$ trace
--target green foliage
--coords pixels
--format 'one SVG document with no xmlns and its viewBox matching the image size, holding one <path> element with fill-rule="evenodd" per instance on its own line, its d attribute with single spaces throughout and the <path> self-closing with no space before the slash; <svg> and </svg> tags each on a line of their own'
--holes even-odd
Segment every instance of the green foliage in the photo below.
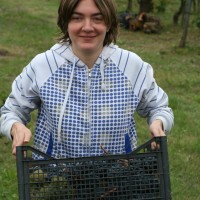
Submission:
<svg viewBox="0 0 200 200">
<path fill-rule="evenodd" d="M 159 5 L 156 7 L 157 11 L 157 12 L 161 13 L 165 12 L 166 8 L 166 4 L 167 4 L 166 0 L 160 0 Z"/>
<path fill-rule="evenodd" d="M 200 28 L 200 15 L 198 16 L 197 17 L 195 21 L 197 27 Z"/>
<path fill-rule="evenodd" d="M 145 34 L 142 32 L 133 32 L 121 29 L 117 45 L 135 52 L 148 62 L 153 66 L 156 79 L 159 85 L 168 93 L 170 105 L 173 109 L 175 117 L 175 125 L 168 137 L 171 180 L 172 195 L 174 200 L 195 200 L 200 199 L 199 189 L 200 181 L 200 175 L 199 171 L 200 161 L 200 136 L 199 132 L 200 128 L 199 114 L 200 106 L 200 96 L 199 89 L 200 81 L 199 77 L 200 71 L 199 63 L 200 57 L 199 29 L 197 29 L 195 24 L 190 24 L 188 32 L 188 38 L 186 47 L 182 49 L 178 48 L 179 41 L 182 34 L 182 29 L 180 26 L 174 27 L 172 24 L 172 17 L 174 13 L 179 7 L 180 0 L 169 0 L 166 4 L 166 8 L 164 13 L 159 13 L 164 30 L 159 34 Z M 51 47 L 55 42 L 55 37 L 59 34 L 56 24 L 58 1 L 40 0 L 31 0 L 27 1 L 23 0 L 18 1 L 8 0 L 1 0 L 0 13 L 0 28 L 1 32 L 0 43 L 0 104 L 1 106 L 11 90 L 11 84 L 17 74 L 19 74 L 24 66 L 37 54 Z M 18 199 L 17 184 L 17 178 L 15 162 L 12 156 L 11 151 L 12 144 L 4 137 L 0 137 L 0 146 L 1 150 L 0 157 L 0 199 L 11 200 Z M 136 115 L 139 143 L 140 144 L 149 139 L 149 132 L 145 120 Z M 125 10 L 127 5 L 124 0 L 116 0 L 120 12 Z M 33 112 L 33 121 L 29 126 L 33 132 L 36 112 Z M 134 12 L 138 11 L 137 3 L 133 0 Z M 159 5 L 159 0 L 157 0 L 155 5 Z M 195 16 L 191 15 L 192 21 Z M 199 17 L 196 23 L 199 24 Z"/>
</svg>

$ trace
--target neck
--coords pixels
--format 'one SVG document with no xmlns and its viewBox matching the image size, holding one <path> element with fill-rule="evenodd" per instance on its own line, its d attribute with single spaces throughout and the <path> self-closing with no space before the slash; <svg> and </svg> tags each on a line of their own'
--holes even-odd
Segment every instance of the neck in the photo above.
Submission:
<svg viewBox="0 0 200 200">
<path fill-rule="evenodd" d="M 100 54 L 96 55 L 90 56 L 92 55 L 88 56 L 89 55 L 83 56 L 79 56 L 80 59 L 86 64 L 89 69 L 91 69 L 95 63 L 99 55 Z"/>
<path fill-rule="evenodd" d="M 100 50 L 93 53 L 94 52 L 86 52 L 88 51 L 83 52 L 77 51 L 72 47 L 72 49 L 75 55 L 79 58 L 86 64 L 89 69 L 91 69 L 95 63 L 97 59 L 101 53 L 102 49 L 100 49 Z"/>
</svg>

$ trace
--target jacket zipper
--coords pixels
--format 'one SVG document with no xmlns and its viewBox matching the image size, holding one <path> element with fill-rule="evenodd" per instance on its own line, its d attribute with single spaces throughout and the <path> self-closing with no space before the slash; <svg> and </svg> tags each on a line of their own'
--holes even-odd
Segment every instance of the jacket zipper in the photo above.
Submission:
<svg viewBox="0 0 200 200">
<path fill-rule="evenodd" d="M 90 107 L 90 95 L 91 79 L 92 69 L 88 69 L 88 86 L 87 88 L 88 92 L 87 90 L 88 96 L 88 109 L 87 107 L 88 111 L 87 109 L 88 114 L 89 130 L 89 132 L 87 136 L 86 135 L 86 140 L 89 156 L 91 152 L 90 150 L 91 144 L 91 122 Z"/>
</svg>

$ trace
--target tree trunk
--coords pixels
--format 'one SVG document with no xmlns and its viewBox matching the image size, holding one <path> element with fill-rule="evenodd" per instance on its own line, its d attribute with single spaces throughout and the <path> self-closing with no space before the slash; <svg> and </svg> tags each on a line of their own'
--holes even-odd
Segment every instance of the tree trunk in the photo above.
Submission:
<svg viewBox="0 0 200 200">
<path fill-rule="evenodd" d="M 153 4 L 153 0 L 138 0 L 139 6 L 139 13 L 146 12 L 146 13 L 153 12 L 154 5 Z"/>
<path fill-rule="evenodd" d="M 186 0 L 181 0 L 181 4 L 178 11 L 174 14 L 173 19 L 173 24 L 176 25 L 178 24 L 178 22 L 180 15 L 184 12 L 184 8 L 186 3 Z"/>
<path fill-rule="evenodd" d="M 192 0 L 193 5 L 193 9 L 195 13 L 196 12 L 199 13 L 200 9 L 200 0 Z"/>
<path fill-rule="evenodd" d="M 185 46 L 187 36 L 189 23 L 190 13 L 192 5 L 192 0 L 186 0 L 186 2 L 183 15 L 183 31 L 181 39 L 179 45 L 180 48 L 184 48 Z"/>
<path fill-rule="evenodd" d="M 128 13 L 132 13 L 132 0 L 128 0 L 128 3 L 126 11 Z"/>
</svg>

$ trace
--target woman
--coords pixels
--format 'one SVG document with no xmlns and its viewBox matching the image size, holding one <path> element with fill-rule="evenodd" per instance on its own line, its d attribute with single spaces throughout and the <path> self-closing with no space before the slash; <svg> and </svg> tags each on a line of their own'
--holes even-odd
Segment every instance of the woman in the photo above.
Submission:
<svg viewBox="0 0 200 200">
<path fill-rule="evenodd" d="M 172 111 L 168 106 L 168 98 L 166 94 L 156 83 L 153 76 L 153 71 L 151 66 L 134 53 L 120 48 L 113 44 L 117 41 L 118 25 L 115 6 L 111 0 L 61 0 L 60 6 L 58 12 L 58 24 L 63 34 L 58 43 L 53 46 L 50 50 L 38 55 L 25 67 L 23 71 L 16 79 L 13 84 L 11 93 L 1 111 L 1 132 L 14 140 L 12 154 L 16 155 L 16 146 L 25 144 L 29 142 L 32 134 L 26 126 L 30 119 L 30 112 L 36 109 L 39 110 L 34 137 L 34 144 L 36 148 L 56 158 L 63 157 L 71 157 L 94 156 L 104 154 L 100 147 L 103 145 L 106 150 L 114 154 L 128 153 L 136 147 L 137 141 L 136 127 L 133 115 L 136 111 L 143 117 L 147 117 L 150 133 L 154 136 L 163 136 L 170 131 L 173 124 L 173 115 Z"/>
</svg>

